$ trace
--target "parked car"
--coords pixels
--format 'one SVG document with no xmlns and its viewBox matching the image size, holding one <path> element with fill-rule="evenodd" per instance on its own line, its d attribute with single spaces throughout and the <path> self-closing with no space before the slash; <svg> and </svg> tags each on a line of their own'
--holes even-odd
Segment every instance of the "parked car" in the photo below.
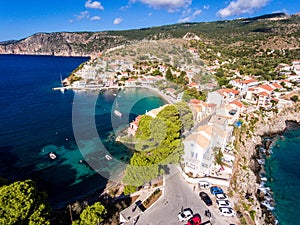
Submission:
<svg viewBox="0 0 300 225">
<path fill-rule="evenodd" d="M 220 207 L 231 207 L 231 205 L 229 201 L 230 200 L 216 200 L 216 202 L 219 208 Z"/>
<path fill-rule="evenodd" d="M 195 214 L 190 220 L 189 218 L 187 225 L 200 225 L 201 223 L 201 216 L 199 214 Z"/>
<path fill-rule="evenodd" d="M 201 180 L 201 182 L 200 180 L 198 184 L 200 189 L 203 189 L 211 187 L 211 183 L 207 182 L 208 181 Z"/>
<path fill-rule="evenodd" d="M 231 217 L 235 216 L 235 214 L 234 210 L 230 207 L 219 207 L 220 215 L 223 216 L 233 216 Z"/>
<path fill-rule="evenodd" d="M 216 195 L 216 194 L 220 194 L 224 193 L 222 189 L 220 187 L 216 186 L 212 186 L 210 189 L 211 194 Z"/>
<path fill-rule="evenodd" d="M 186 221 L 193 217 L 193 213 L 191 209 L 187 208 L 182 210 L 178 213 L 178 220 L 181 222 Z"/>
<path fill-rule="evenodd" d="M 204 201 L 207 206 L 211 206 L 212 205 L 212 201 L 208 194 L 204 192 L 200 192 L 199 194 L 200 198 Z"/>
<path fill-rule="evenodd" d="M 216 194 L 215 196 L 217 200 L 228 200 L 227 196 L 225 196 L 227 195 L 223 193 L 221 194 Z"/>
</svg>

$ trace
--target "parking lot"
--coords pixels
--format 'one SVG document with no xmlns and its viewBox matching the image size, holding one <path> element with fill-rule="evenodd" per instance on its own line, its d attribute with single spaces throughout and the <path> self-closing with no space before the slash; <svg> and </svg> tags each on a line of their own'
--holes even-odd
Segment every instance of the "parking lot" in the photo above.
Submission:
<svg viewBox="0 0 300 225">
<path fill-rule="evenodd" d="M 201 191 L 204 190 L 211 198 L 213 205 L 211 206 L 206 206 L 199 196 L 200 189 L 198 187 L 197 185 L 189 184 L 184 180 L 176 169 L 172 168 L 172 175 L 165 177 L 165 184 L 164 193 L 162 197 L 151 207 L 141 214 L 138 220 L 135 224 L 153 225 L 172 224 L 185 224 L 188 222 L 179 222 L 177 216 L 181 209 L 188 208 L 192 210 L 194 214 L 198 213 L 201 215 L 202 223 L 200 224 L 209 224 L 220 225 L 239 224 L 239 220 L 235 217 L 226 217 L 220 216 L 218 208 L 214 196 L 209 192 L 209 188 L 205 189 L 201 189 Z M 211 214 L 211 218 L 205 216 L 205 210 L 210 210 Z"/>
</svg>

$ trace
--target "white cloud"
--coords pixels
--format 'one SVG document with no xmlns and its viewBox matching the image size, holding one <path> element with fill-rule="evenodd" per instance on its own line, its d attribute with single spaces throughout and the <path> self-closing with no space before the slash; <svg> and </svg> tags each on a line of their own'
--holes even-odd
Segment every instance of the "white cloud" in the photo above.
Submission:
<svg viewBox="0 0 300 225">
<path fill-rule="evenodd" d="M 183 18 L 179 19 L 178 22 L 181 23 L 189 22 L 193 20 L 202 13 L 202 10 L 196 9 L 198 10 L 196 10 L 192 13 L 191 14 L 191 9 L 187 9 L 189 10 L 184 11 L 182 15 Z"/>
<path fill-rule="evenodd" d="M 90 16 L 88 11 L 83 11 L 85 12 L 80 12 L 80 15 L 75 15 L 75 17 L 79 20 L 83 20 L 81 19 L 87 18 L 87 20 Z"/>
<path fill-rule="evenodd" d="M 209 5 L 205 5 L 202 7 L 206 10 L 208 10 L 210 6 Z"/>
<path fill-rule="evenodd" d="M 123 11 L 128 10 L 126 9 L 130 8 L 130 5 L 127 5 L 120 7 L 120 10 Z"/>
<path fill-rule="evenodd" d="M 152 13 L 148 13 L 148 16 L 152 16 L 153 14 Z"/>
<path fill-rule="evenodd" d="M 97 9 L 104 10 L 104 8 L 100 2 L 96 1 L 92 2 L 92 0 L 87 0 L 85 4 L 85 7 L 88 8 Z"/>
<path fill-rule="evenodd" d="M 265 6 L 270 0 L 236 0 L 236 1 L 229 2 L 231 3 L 225 8 L 221 9 L 217 12 L 217 16 L 224 18 L 226 17 L 239 15 L 247 13 L 251 13 L 255 10 L 259 9 Z"/>
<path fill-rule="evenodd" d="M 120 23 L 124 20 L 122 18 L 115 18 L 113 22 L 115 25 L 121 24 Z"/>
<path fill-rule="evenodd" d="M 192 0 L 130 0 L 130 3 L 140 2 L 145 4 L 152 8 L 159 9 L 161 8 L 166 9 L 170 12 L 178 11 L 181 8 L 186 8 L 190 6 L 192 2 Z"/>
<path fill-rule="evenodd" d="M 92 21 L 97 21 L 101 19 L 99 16 L 95 16 L 89 19 Z"/>
</svg>

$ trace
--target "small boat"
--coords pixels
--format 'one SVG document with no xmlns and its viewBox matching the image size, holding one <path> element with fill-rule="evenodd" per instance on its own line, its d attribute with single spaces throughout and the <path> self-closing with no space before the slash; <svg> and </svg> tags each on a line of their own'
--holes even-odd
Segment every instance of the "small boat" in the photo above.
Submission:
<svg viewBox="0 0 300 225">
<path fill-rule="evenodd" d="M 118 117 L 122 117 L 122 113 L 117 110 L 114 110 L 114 114 L 118 116 Z"/>
<path fill-rule="evenodd" d="M 55 160 L 57 156 L 52 152 L 50 154 L 49 152 L 49 157 L 54 160 L 54 158 Z"/>
<path fill-rule="evenodd" d="M 108 160 L 111 160 L 113 158 L 111 156 L 107 154 L 106 156 L 105 154 L 105 158 Z"/>
<path fill-rule="evenodd" d="M 61 73 L 60 76 L 61 86 L 60 90 L 63 94 L 66 90 L 66 87 L 65 89 L 62 78 L 62 77 Z"/>
</svg>

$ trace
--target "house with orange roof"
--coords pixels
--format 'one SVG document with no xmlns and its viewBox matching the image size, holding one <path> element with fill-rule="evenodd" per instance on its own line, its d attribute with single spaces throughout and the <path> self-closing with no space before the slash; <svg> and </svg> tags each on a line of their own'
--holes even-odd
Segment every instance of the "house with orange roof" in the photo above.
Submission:
<svg viewBox="0 0 300 225">
<path fill-rule="evenodd" d="M 227 119 L 228 121 L 228 125 L 233 125 L 239 118 L 241 111 L 244 110 L 244 106 L 240 101 L 236 100 L 234 101 L 229 103 L 225 105 L 220 106 L 216 111 L 216 115 Z M 226 125 L 222 126 L 222 128 L 226 128 Z"/>
<path fill-rule="evenodd" d="M 271 85 L 274 89 L 275 87 L 274 91 L 276 89 L 281 90 L 283 88 L 282 85 L 279 84 L 275 82 L 274 81 Z"/>
<path fill-rule="evenodd" d="M 210 114 L 211 110 L 209 109 L 211 109 L 207 103 L 197 99 L 191 99 L 189 102 L 189 106 L 193 114 L 193 117 L 196 122 L 198 122 L 200 121 Z"/>
<path fill-rule="evenodd" d="M 187 85 L 189 86 L 187 87 L 192 88 L 197 88 L 195 89 L 200 90 L 200 85 L 198 83 L 194 82 L 191 83 Z"/>
<path fill-rule="evenodd" d="M 127 130 L 128 136 L 135 136 L 136 132 L 138 128 L 139 122 L 142 116 L 140 115 L 136 117 L 130 124 L 128 129 Z"/>
<path fill-rule="evenodd" d="M 132 86 L 136 85 L 137 79 L 131 78 L 129 78 L 129 79 L 125 81 L 125 86 Z"/>
<path fill-rule="evenodd" d="M 238 79 L 232 80 L 228 83 L 230 84 L 234 87 L 238 89 L 237 90 L 241 92 L 241 94 L 245 94 L 250 87 L 254 87 L 258 85 L 258 81 L 252 78 L 244 80 Z"/>
<path fill-rule="evenodd" d="M 215 89 L 219 86 L 217 84 L 213 83 L 209 83 L 201 85 L 200 84 L 200 88 L 206 90 L 210 90 L 210 91 Z"/>
<path fill-rule="evenodd" d="M 266 107 L 268 103 L 269 104 L 271 100 L 269 93 L 268 93 L 264 91 L 262 92 L 257 93 L 257 107 Z"/>
<path fill-rule="evenodd" d="M 220 89 L 216 91 L 213 92 L 209 92 L 207 98 L 207 102 L 209 103 L 213 103 L 217 105 L 218 106 L 225 104 L 234 100 L 238 98 L 239 96 L 239 91 L 238 91 L 234 89 L 230 89 L 226 88 L 228 89 Z"/>
<path fill-rule="evenodd" d="M 263 85 L 259 85 L 258 88 L 259 92 L 267 92 L 269 95 L 275 88 L 268 84 L 261 84 Z"/>
</svg>

